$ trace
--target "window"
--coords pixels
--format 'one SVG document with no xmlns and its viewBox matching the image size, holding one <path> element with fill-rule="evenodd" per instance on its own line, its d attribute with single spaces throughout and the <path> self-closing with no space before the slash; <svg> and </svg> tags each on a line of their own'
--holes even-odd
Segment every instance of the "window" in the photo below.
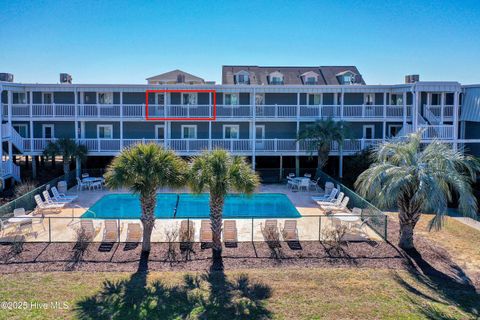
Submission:
<svg viewBox="0 0 480 320">
<path fill-rule="evenodd" d="M 97 138 L 100 139 L 113 139 L 113 125 L 97 125 Z"/>
<path fill-rule="evenodd" d="M 155 128 L 155 139 L 162 140 L 165 138 L 165 126 L 163 125 L 156 125 Z"/>
<path fill-rule="evenodd" d="M 403 95 L 399 94 L 391 94 L 391 105 L 403 105 Z"/>
<path fill-rule="evenodd" d="M 223 128 L 223 138 L 226 139 L 239 139 L 239 125 L 224 125 Z"/>
<path fill-rule="evenodd" d="M 374 125 L 364 125 L 363 128 L 363 139 L 374 139 L 374 132 L 375 130 Z"/>
<path fill-rule="evenodd" d="M 197 126 L 195 125 L 182 125 L 181 128 L 182 135 L 182 139 L 197 139 Z"/>
<path fill-rule="evenodd" d="M 315 85 L 317 81 L 317 78 L 315 77 L 307 77 L 305 83 L 305 84 L 310 85 Z"/>
<path fill-rule="evenodd" d="M 113 104 L 113 92 L 107 92 L 105 93 L 99 93 L 98 96 L 98 103 L 101 104 Z"/>
<path fill-rule="evenodd" d="M 28 138 L 28 128 L 27 124 L 13 124 L 12 126 L 14 130 L 15 130 L 19 133 L 21 137 L 26 138 Z"/>
<path fill-rule="evenodd" d="M 255 134 L 256 140 L 261 140 L 265 139 L 265 125 L 256 125 L 255 128 Z"/>
<path fill-rule="evenodd" d="M 320 105 L 321 103 L 321 95 L 319 94 L 309 94 L 307 104 L 310 105 Z"/>
<path fill-rule="evenodd" d="M 364 104 L 367 105 L 374 105 L 375 95 L 372 93 L 367 93 L 369 94 L 364 94 Z"/>
<path fill-rule="evenodd" d="M 225 105 L 238 105 L 239 103 L 238 95 L 236 94 L 225 94 Z"/>
<path fill-rule="evenodd" d="M 388 137 L 392 138 L 397 136 L 401 130 L 403 126 L 401 125 L 388 125 Z"/>
<path fill-rule="evenodd" d="M 256 93 L 255 96 L 255 101 L 256 105 L 264 105 L 265 103 L 265 95 L 262 93 Z"/>
<path fill-rule="evenodd" d="M 195 93 L 186 93 L 182 94 L 182 104 L 185 105 L 196 105 L 197 103 L 197 94 Z"/>
<path fill-rule="evenodd" d="M 279 76 L 272 76 L 270 82 L 270 84 L 275 85 L 282 85 L 283 83 L 283 77 Z"/>
<path fill-rule="evenodd" d="M 55 137 L 54 132 L 54 125 L 52 124 L 43 124 L 42 127 L 42 137 L 45 139 L 52 139 Z"/>
<path fill-rule="evenodd" d="M 163 105 L 165 102 L 165 95 L 162 93 L 157 93 L 156 96 L 156 104 Z"/>
<path fill-rule="evenodd" d="M 237 77 L 237 83 L 240 84 L 248 84 L 249 80 L 249 78 L 247 74 L 239 74 L 235 77 Z"/>
<path fill-rule="evenodd" d="M 347 75 L 343 75 L 343 82 L 344 84 L 348 84 L 352 83 L 352 75 L 350 74 L 345 74 Z"/>
<path fill-rule="evenodd" d="M 26 93 L 18 92 L 14 92 L 12 97 L 13 99 L 13 104 L 26 104 L 27 102 L 27 98 Z"/>
<path fill-rule="evenodd" d="M 52 104 L 53 102 L 53 94 L 51 93 L 42 93 L 42 104 Z"/>
</svg>

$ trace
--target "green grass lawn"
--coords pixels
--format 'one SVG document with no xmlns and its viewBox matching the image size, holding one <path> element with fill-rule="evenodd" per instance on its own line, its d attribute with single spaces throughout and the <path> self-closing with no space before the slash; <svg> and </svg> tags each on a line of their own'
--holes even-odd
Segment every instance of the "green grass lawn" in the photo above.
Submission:
<svg viewBox="0 0 480 320">
<path fill-rule="evenodd" d="M 49 303 L 53 301 L 68 304 L 68 309 L 42 309 L 0 310 L 0 319 L 55 319 L 64 318 L 107 319 L 111 316 L 115 319 L 182 319 L 189 315 L 193 319 L 202 314 L 207 319 L 252 319 L 266 317 L 281 319 L 418 319 L 426 318 L 467 319 L 475 317 L 469 312 L 473 308 L 480 309 L 480 295 L 470 292 L 463 292 L 457 288 L 451 288 L 455 302 L 407 272 L 381 269 L 333 269 L 282 269 L 246 270 L 242 272 L 226 272 L 226 280 L 214 277 L 203 278 L 201 274 L 191 274 L 167 272 L 152 272 L 145 278 L 125 273 L 26 273 L 0 276 L 0 301 L 32 302 Z"/>
</svg>

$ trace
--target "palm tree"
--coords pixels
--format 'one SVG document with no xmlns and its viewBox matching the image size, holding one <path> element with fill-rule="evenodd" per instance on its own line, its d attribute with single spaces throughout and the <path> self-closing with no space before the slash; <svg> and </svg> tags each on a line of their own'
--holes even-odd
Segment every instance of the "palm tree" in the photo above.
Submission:
<svg viewBox="0 0 480 320">
<path fill-rule="evenodd" d="M 171 150 L 166 150 L 162 147 L 156 144 L 151 143 L 149 144 L 138 144 L 130 148 L 124 149 L 111 163 L 108 167 L 105 176 L 107 186 L 113 189 L 126 188 L 130 189 L 134 194 L 138 194 L 140 198 L 142 212 L 141 219 L 143 227 L 143 233 L 142 252 L 150 252 L 150 247 L 151 235 L 155 222 L 155 217 L 154 212 L 157 200 L 156 196 L 158 188 L 165 187 L 169 187 L 176 188 L 184 185 L 187 168 L 186 163 Z"/>
<path fill-rule="evenodd" d="M 477 204 L 470 184 L 476 180 L 476 174 L 480 167 L 478 162 L 473 158 L 454 150 L 446 144 L 434 141 L 425 147 L 421 145 L 421 132 L 417 132 L 403 139 L 383 143 L 373 153 L 374 163 L 358 177 L 355 183 L 356 190 L 363 196 L 371 200 L 380 207 L 387 208 L 397 207 L 399 212 L 400 231 L 399 246 L 404 249 L 414 249 L 413 232 L 422 212 L 432 212 L 436 214 L 429 224 L 429 228 L 441 229 L 448 202 L 452 200 L 454 195 L 458 195 L 459 208 L 465 215 L 476 216 Z"/>
<path fill-rule="evenodd" d="M 317 177 L 326 164 L 328 160 L 332 142 L 335 142 L 342 145 L 347 133 L 346 124 L 342 121 L 334 121 L 331 117 L 326 119 L 321 119 L 312 124 L 306 126 L 299 134 L 298 140 L 306 142 L 307 147 L 313 152 L 317 152 Z"/>
<path fill-rule="evenodd" d="M 75 141 L 69 138 L 62 138 L 55 141 L 50 141 L 47 145 L 44 150 L 43 155 L 52 157 L 52 164 L 56 156 L 62 156 L 63 162 L 63 168 L 65 176 L 68 176 L 72 159 L 77 158 L 84 160 L 88 154 L 88 150 L 86 146 L 77 144 Z"/>
<path fill-rule="evenodd" d="M 259 184 L 259 179 L 257 175 L 243 157 L 232 156 L 225 150 L 218 149 L 210 152 L 205 152 L 200 155 L 192 158 L 189 179 L 189 183 L 194 193 L 201 193 L 208 189 L 210 196 L 210 217 L 213 236 L 212 256 L 213 262 L 213 269 L 222 269 L 221 257 L 222 247 L 221 240 L 222 220 L 225 197 L 229 191 L 234 191 L 244 193 L 251 194 Z"/>
</svg>

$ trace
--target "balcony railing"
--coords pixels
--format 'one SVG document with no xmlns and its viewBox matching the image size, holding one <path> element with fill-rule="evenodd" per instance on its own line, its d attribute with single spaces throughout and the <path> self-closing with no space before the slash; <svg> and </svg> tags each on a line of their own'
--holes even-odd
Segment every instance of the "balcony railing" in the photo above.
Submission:
<svg viewBox="0 0 480 320">
<path fill-rule="evenodd" d="M 196 153 L 205 150 L 210 150 L 218 148 L 225 149 L 231 152 L 243 154 L 253 152 L 254 147 L 257 154 L 278 152 L 301 153 L 315 153 L 314 146 L 307 141 L 298 141 L 295 139 L 259 139 L 255 140 L 249 139 L 169 139 L 123 139 L 123 147 L 124 148 L 132 146 L 138 143 L 146 143 L 153 142 L 167 147 L 180 153 Z M 118 139 L 79 139 L 78 142 L 85 145 L 91 153 L 97 153 L 101 152 L 110 153 L 118 152 L 121 150 L 122 140 Z M 349 139 L 344 141 L 343 152 L 347 153 L 358 152 L 370 146 L 374 146 L 381 142 L 381 139 Z M 43 152 L 46 146 L 53 139 L 47 139 L 36 138 L 32 139 L 24 139 L 24 148 L 26 152 Z M 332 143 L 331 148 L 331 152 L 339 152 L 339 145 L 336 143 Z M 31 141 L 33 141 L 33 150 L 32 148 Z"/>
<path fill-rule="evenodd" d="M 312 119 L 326 117 L 353 119 L 358 118 L 403 118 L 405 110 L 403 106 L 393 105 L 343 105 L 317 105 L 227 105 L 217 105 L 217 118 L 255 118 L 278 119 Z M 74 104 L 17 104 L 12 104 L 12 116 L 30 118 L 105 118 L 135 118 L 144 119 L 146 115 L 146 108 L 144 104 L 78 104 L 76 108 Z M 148 116 L 159 118 L 208 118 L 213 116 L 213 108 L 209 105 L 167 105 L 149 104 Z M 406 117 L 411 117 L 411 106 L 406 106 Z M 4 103 L 3 108 L 4 117 L 8 115 L 8 107 Z M 451 111 L 446 111 L 447 118 Z"/>
</svg>

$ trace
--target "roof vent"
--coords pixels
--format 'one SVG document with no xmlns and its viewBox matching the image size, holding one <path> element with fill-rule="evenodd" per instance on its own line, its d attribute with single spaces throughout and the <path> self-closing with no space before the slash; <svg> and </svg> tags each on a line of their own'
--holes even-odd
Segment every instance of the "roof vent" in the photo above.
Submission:
<svg viewBox="0 0 480 320">
<path fill-rule="evenodd" d="M 60 83 L 63 84 L 71 84 L 72 82 L 72 76 L 70 74 L 64 73 L 60 73 Z"/>
<path fill-rule="evenodd" d="M 9 82 L 13 82 L 14 80 L 14 75 L 9 73 L 0 73 L 0 81 Z"/>
<path fill-rule="evenodd" d="M 415 75 L 406 75 L 405 78 L 405 83 L 408 84 L 418 82 L 420 81 L 420 78 L 418 74 L 413 74 Z"/>
</svg>

